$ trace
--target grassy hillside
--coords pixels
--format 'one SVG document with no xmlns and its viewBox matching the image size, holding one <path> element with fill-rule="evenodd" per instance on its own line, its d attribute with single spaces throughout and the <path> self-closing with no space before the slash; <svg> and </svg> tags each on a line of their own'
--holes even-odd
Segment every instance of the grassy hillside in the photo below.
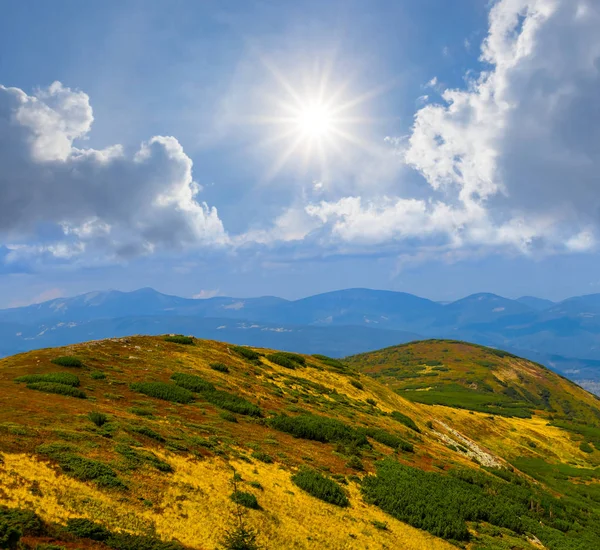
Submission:
<svg viewBox="0 0 600 550">
<path fill-rule="evenodd" d="M 417 549 L 600 548 L 599 402 L 578 387 L 539 366 L 520 359 L 462 343 L 427 342 L 392 348 L 339 361 L 322 356 L 306 356 L 181 337 L 130 337 L 25 353 L 0 362 L 0 548 L 20 544 L 22 548 L 210 549 L 234 547 L 232 537 L 254 532 L 261 548 L 390 548 Z M 411 390 L 406 383 L 423 384 L 435 378 L 435 383 Z M 419 395 L 438 395 L 429 401 Z"/>
</svg>

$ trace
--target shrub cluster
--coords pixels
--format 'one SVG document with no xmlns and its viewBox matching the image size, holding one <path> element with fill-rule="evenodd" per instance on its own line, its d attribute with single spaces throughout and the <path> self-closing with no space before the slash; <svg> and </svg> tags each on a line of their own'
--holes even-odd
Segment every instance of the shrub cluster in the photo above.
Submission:
<svg viewBox="0 0 600 550">
<path fill-rule="evenodd" d="M 251 455 L 252 457 L 260 461 L 268 464 L 273 463 L 273 459 L 269 454 L 262 451 L 254 451 Z"/>
<path fill-rule="evenodd" d="M 112 532 L 103 526 L 84 518 L 72 518 L 67 521 L 65 530 L 76 537 L 89 539 L 101 542 L 107 546 L 115 550 L 183 550 L 183 547 L 176 541 L 164 542 L 157 538 L 125 533 L 116 533 Z"/>
<path fill-rule="evenodd" d="M 339 369 L 345 369 L 346 365 L 342 362 L 336 359 L 320 354 L 313 354 L 313 357 L 317 359 L 323 363 L 334 368 Z"/>
<path fill-rule="evenodd" d="M 64 472 L 82 481 L 93 481 L 101 486 L 109 488 L 117 488 L 121 489 L 126 488 L 125 484 L 119 479 L 115 471 L 108 465 L 98 461 L 79 456 L 73 453 L 70 447 L 58 444 L 46 444 L 38 447 L 36 452 L 43 454 L 56 461 Z"/>
<path fill-rule="evenodd" d="M 70 373 L 60 372 L 56 373 L 38 374 L 33 374 L 21 376 L 15 379 L 16 382 L 25 383 L 32 383 L 45 382 L 61 384 L 74 387 L 78 387 L 80 385 L 80 381 L 78 377 Z"/>
<path fill-rule="evenodd" d="M 62 366 L 79 368 L 83 367 L 83 362 L 79 359 L 75 357 L 71 356 L 60 356 L 51 360 L 52 363 Z"/>
<path fill-rule="evenodd" d="M 174 373 L 171 378 L 177 385 L 182 387 L 189 391 L 200 393 L 203 398 L 212 404 L 228 411 L 240 414 L 257 417 L 261 417 L 262 415 L 260 408 L 241 397 L 222 390 L 217 390 L 213 384 L 196 375 L 180 373 Z"/>
<path fill-rule="evenodd" d="M 90 373 L 90 377 L 95 380 L 97 380 L 106 379 L 106 375 L 104 372 L 100 371 L 94 371 Z"/>
<path fill-rule="evenodd" d="M 350 382 L 351 385 L 357 389 L 362 390 L 364 389 L 363 385 L 360 381 L 353 379 L 351 379 Z"/>
<path fill-rule="evenodd" d="M 209 364 L 210 368 L 216 371 L 224 373 L 228 373 L 229 371 L 229 367 L 223 363 L 221 362 L 214 362 Z"/>
<path fill-rule="evenodd" d="M 181 335 L 174 335 L 172 336 L 166 336 L 165 335 L 164 340 L 168 342 L 186 345 L 193 345 L 195 344 L 194 339 L 195 338 L 187 336 Z"/>
<path fill-rule="evenodd" d="M 314 469 L 304 468 L 292 476 L 292 480 L 297 486 L 311 495 L 324 501 L 338 506 L 345 507 L 349 505 L 348 498 L 340 486 L 333 480 L 324 476 Z"/>
<path fill-rule="evenodd" d="M 87 398 L 85 392 L 71 386 L 59 383 L 47 382 L 34 382 L 27 384 L 27 388 L 43 392 L 85 399 Z"/>
<path fill-rule="evenodd" d="M 120 444 L 122 445 L 116 445 L 115 450 L 125 458 L 131 466 L 137 467 L 144 463 L 146 463 L 158 470 L 165 473 L 169 473 L 173 472 L 172 466 L 168 463 L 160 459 L 155 455 L 148 451 L 144 451 L 136 450 L 129 446 Z"/>
<path fill-rule="evenodd" d="M 155 431 L 150 428 L 146 426 L 134 426 L 130 428 L 131 432 L 139 434 L 155 440 L 162 443 L 166 441 L 164 437 Z"/>
<path fill-rule="evenodd" d="M 306 366 L 306 358 L 301 355 L 294 353 L 289 352 L 285 352 L 281 351 L 283 352 L 277 352 L 278 355 L 285 357 L 290 360 L 302 366 Z"/>
<path fill-rule="evenodd" d="M 161 382 L 142 382 L 138 383 L 133 383 L 130 385 L 130 389 L 148 396 L 172 402 L 187 404 L 193 400 L 193 395 L 191 391 L 177 385 Z"/>
<path fill-rule="evenodd" d="M 255 509 L 261 509 L 256 497 L 253 494 L 241 491 L 234 491 L 230 496 L 231 500 L 237 504 L 241 505 L 248 508 Z"/>
<path fill-rule="evenodd" d="M 222 411 L 219 416 L 224 420 L 229 421 L 227 422 L 237 423 L 237 417 L 232 413 L 228 411 Z"/>
<path fill-rule="evenodd" d="M 253 350 L 247 347 L 243 346 L 231 346 L 230 349 L 242 357 L 248 360 L 253 361 L 258 361 L 260 358 L 260 354 Z"/>
<path fill-rule="evenodd" d="M 108 420 L 108 416 L 103 413 L 95 411 L 92 411 L 88 413 L 88 417 L 90 421 L 94 423 L 97 427 L 102 427 Z"/>
<path fill-rule="evenodd" d="M 292 370 L 297 368 L 298 364 L 281 352 L 277 352 L 272 354 L 267 355 L 266 358 L 273 363 L 277 364 L 285 368 L 292 369 Z"/>
<path fill-rule="evenodd" d="M 288 433 L 296 437 L 306 439 L 318 441 L 326 443 L 336 442 L 359 445 L 368 445 L 367 439 L 364 433 L 349 426 L 341 421 L 327 417 L 311 414 L 304 414 L 293 417 L 288 416 L 283 413 L 270 419 L 268 424 L 273 428 Z"/>
<path fill-rule="evenodd" d="M 421 431 L 416 424 L 413 419 L 406 415 L 397 411 L 392 411 L 391 416 L 393 419 L 401 423 L 418 433 L 421 433 Z"/>
<path fill-rule="evenodd" d="M 395 450 L 397 449 L 408 452 L 415 452 L 412 444 L 397 436 L 379 428 L 371 428 L 373 427 L 363 429 L 364 433 L 376 441 Z"/>
</svg>

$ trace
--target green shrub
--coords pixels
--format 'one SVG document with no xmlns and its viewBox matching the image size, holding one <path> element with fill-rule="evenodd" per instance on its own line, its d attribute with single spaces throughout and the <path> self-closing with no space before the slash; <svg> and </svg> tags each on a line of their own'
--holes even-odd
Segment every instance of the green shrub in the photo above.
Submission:
<svg viewBox="0 0 600 550">
<path fill-rule="evenodd" d="M 241 505 L 248 508 L 255 509 L 260 509 L 260 506 L 256 498 L 253 494 L 241 491 L 234 491 L 230 496 L 231 500 L 237 504 Z"/>
<path fill-rule="evenodd" d="M 582 451 L 586 453 L 593 453 L 594 450 L 592 446 L 587 442 L 584 441 L 580 443 L 579 448 Z"/>
<path fill-rule="evenodd" d="M 136 467 L 144 463 L 148 464 L 160 471 L 166 473 L 170 473 L 174 471 L 171 465 L 157 457 L 152 453 L 148 451 L 143 451 L 134 449 L 130 446 L 121 444 L 115 447 L 115 451 L 122 455 L 128 462 L 131 466 Z"/>
<path fill-rule="evenodd" d="M 262 462 L 267 463 L 273 463 L 273 459 L 269 454 L 262 451 L 254 451 L 251 455 L 253 459 L 254 458 Z"/>
<path fill-rule="evenodd" d="M 177 385 L 161 382 L 142 382 L 138 383 L 133 383 L 130 385 L 130 389 L 151 397 L 172 402 L 187 404 L 193 400 L 193 395 L 191 391 Z"/>
<path fill-rule="evenodd" d="M 0 506 L 0 523 L 4 523 L 9 527 L 13 527 L 21 531 L 23 535 L 32 536 L 42 536 L 45 532 L 45 525 L 39 516 L 32 511 L 16 508 L 11 508 Z"/>
<path fill-rule="evenodd" d="M 355 444 L 359 446 L 368 444 L 365 434 L 349 426 L 338 420 L 326 417 L 310 414 L 304 414 L 293 417 L 282 414 L 269 419 L 269 425 L 273 428 L 288 433 L 296 437 L 328 443 L 332 442 L 349 443 Z"/>
<path fill-rule="evenodd" d="M 348 499 L 341 487 L 334 481 L 324 476 L 316 470 L 308 468 L 302 468 L 300 471 L 292 476 L 292 480 L 297 486 L 311 495 L 324 501 L 338 506 L 345 507 L 349 505 Z"/>
<path fill-rule="evenodd" d="M 67 396 L 83 399 L 87 398 L 86 394 L 82 391 L 76 388 L 59 383 L 45 382 L 36 382 L 32 383 L 28 383 L 26 388 L 47 393 L 57 394 Z"/>
<path fill-rule="evenodd" d="M 222 544 L 224 550 L 260 550 L 260 547 L 257 542 L 257 533 L 240 520 L 239 523 L 233 528 L 227 531 L 223 539 Z"/>
<path fill-rule="evenodd" d="M 166 441 L 164 437 L 155 431 L 150 428 L 146 426 L 134 426 L 129 429 L 134 433 L 140 434 L 157 441 L 163 443 Z"/>
<path fill-rule="evenodd" d="M 413 445 L 403 439 L 384 430 L 379 428 L 367 428 L 363 430 L 365 434 L 380 443 L 393 449 L 398 449 L 409 452 L 414 452 Z"/>
<path fill-rule="evenodd" d="M 68 386 L 77 387 L 80 385 L 80 381 L 78 377 L 70 373 L 58 372 L 60 373 L 33 374 L 21 376 L 15 379 L 16 382 L 23 383 L 34 383 L 45 382 L 58 384 L 62 384 Z"/>
<path fill-rule="evenodd" d="M 216 371 L 224 373 L 228 373 L 229 371 L 229 367 L 223 363 L 221 362 L 214 362 L 209 364 L 210 368 Z"/>
<path fill-rule="evenodd" d="M 0 519 L 0 548 L 12 550 L 16 550 L 22 535 L 22 532 L 17 527 L 10 525 L 6 522 Z"/>
<path fill-rule="evenodd" d="M 181 335 L 175 335 L 171 336 L 166 336 L 164 337 L 164 341 L 180 344 L 187 345 L 194 345 L 194 338 L 192 337 Z"/>
<path fill-rule="evenodd" d="M 265 357 L 270 361 L 283 367 L 290 369 L 296 369 L 297 363 L 291 359 L 281 352 L 270 354 Z"/>
<path fill-rule="evenodd" d="M 262 417 L 262 413 L 260 408 L 252 403 L 241 397 L 221 390 L 203 392 L 201 396 L 209 402 L 214 405 L 234 413 L 255 417 Z"/>
<path fill-rule="evenodd" d="M 393 419 L 401 423 L 418 433 L 421 433 L 421 431 L 416 424 L 413 419 L 397 411 L 392 411 L 391 416 Z"/>
<path fill-rule="evenodd" d="M 90 411 L 88 415 L 89 420 L 93 422 L 96 426 L 100 427 L 104 425 L 108 420 L 108 417 L 103 413 L 95 411 Z"/>
<path fill-rule="evenodd" d="M 321 354 L 313 354 L 312 356 L 327 365 L 337 369 L 342 369 L 347 368 L 345 364 L 338 360 Z"/>
<path fill-rule="evenodd" d="M 302 366 L 306 366 L 306 358 L 301 355 L 295 353 L 287 352 L 277 352 L 278 355 L 285 357 L 290 360 Z"/>
<path fill-rule="evenodd" d="M 242 346 L 231 346 L 230 349 L 239 355 L 244 358 L 252 361 L 256 361 L 260 359 L 260 354 L 249 348 Z"/>
<path fill-rule="evenodd" d="M 378 521 L 379 520 L 372 520 L 371 523 L 376 529 L 383 530 L 388 530 L 388 528 L 387 523 Z"/>
<path fill-rule="evenodd" d="M 228 422 L 237 423 L 238 421 L 236 416 L 230 412 L 226 411 L 222 411 L 219 415 L 221 419 L 228 421 Z"/>
<path fill-rule="evenodd" d="M 264 490 L 263 486 L 257 481 L 252 480 L 247 482 L 251 487 L 261 490 Z"/>
<path fill-rule="evenodd" d="M 362 383 L 357 380 L 351 379 L 350 382 L 351 385 L 356 388 L 360 390 L 363 390 L 364 388 L 362 384 Z"/>
<path fill-rule="evenodd" d="M 374 407 L 378 404 L 377 403 L 374 399 L 370 398 L 365 399 L 366 403 Z"/>
<path fill-rule="evenodd" d="M 346 467 L 351 468 L 358 471 L 364 471 L 364 466 L 362 462 L 358 456 L 354 455 L 350 457 L 350 458 L 346 464 Z"/>
<path fill-rule="evenodd" d="M 80 538 L 85 538 L 101 542 L 106 541 L 112 533 L 102 525 L 95 523 L 88 519 L 82 518 L 71 518 L 67 520 L 66 531 Z"/>
<path fill-rule="evenodd" d="M 51 360 L 52 363 L 62 366 L 67 367 L 72 367 L 79 368 L 83 367 L 83 362 L 79 359 L 75 357 L 71 356 L 60 356 Z"/>
<path fill-rule="evenodd" d="M 197 392 L 214 391 L 215 387 L 213 384 L 200 377 L 200 376 L 182 373 L 174 373 L 171 378 L 175 384 L 192 392 Z"/>
<path fill-rule="evenodd" d="M 140 407 L 131 407 L 128 411 L 138 416 L 147 417 L 153 417 L 153 413 L 151 410 Z"/>
<path fill-rule="evenodd" d="M 97 380 L 106 379 L 106 375 L 104 372 L 100 371 L 94 371 L 90 373 L 90 377 L 95 380 Z"/>
</svg>

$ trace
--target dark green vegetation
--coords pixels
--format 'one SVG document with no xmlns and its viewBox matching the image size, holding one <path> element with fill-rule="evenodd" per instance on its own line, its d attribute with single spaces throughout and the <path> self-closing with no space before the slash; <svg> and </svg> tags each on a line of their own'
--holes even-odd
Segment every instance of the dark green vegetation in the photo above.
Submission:
<svg viewBox="0 0 600 550">
<path fill-rule="evenodd" d="M 55 358 L 50 361 L 55 364 L 66 367 L 72 367 L 79 368 L 83 367 L 83 362 L 79 358 L 72 356 L 60 356 Z"/>
<path fill-rule="evenodd" d="M 331 367 L 338 369 L 343 369 L 347 367 L 342 361 L 320 354 L 314 354 L 313 357 L 319 360 L 323 363 Z"/>
<path fill-rule="evenodd" d="M 44 382 L 60 384 L 75 387 L 79 387 L 80 381 L 78 377 L 70 373 L 58 372 L 59 373 L 36 374 L 27 375 L 15 378 L 15 382 L 24 383 L 33 383 Z"/>
<path fill-rule="evenodd" d="M 243 358 L 252 361 L 260 361 L 260 354 L 249 348 L 242 346 L 231 346 L 231 350 Z"/>
<path fill-rule="evenodd" d="M 308 439 L 325 443 L 339 442 L 349 444 L 354 444 L 358 446 L 364 445 L 368 445 L 368 441 L 364 432 L 353 428 L 338 420 L 332 418 L 309 414 L 305 414 L 292 417 L 282 414 L 269 419 L 270 426 L 276 429 L 290 434 L 298 438 Z"/>
<path fill-rule="evenodd" d="M 333 480 L 324 476 L 316 470 L 308 468 L 302 468 L 300 471 L 292 476 L 293 483 L 311 495 L 324 501 L 338 506 L 345 507 L 349 505 L 348 498 L 340 486 Z"/>
<path fill-rule="evenodd" d="M 183 548 L 178 542 L 164 542 L 159 539 L 151 537 L 127 534 L 128 533 L 114 533 L 101 525 L 84 518 L 73 518 L 68 520 L 65 531 L 79 539 L 87 539 L 103 543 L 110 548 L 117 550 L 182 550 Z"/>
<path fill-rule="evenodd" d="M 260 509 L 259 503 L 256 498 L 253 494 L 241 491 L 234 491 L 230 496 L 231 500 L 236 503 L 247 508 L 254 509 Z"/>
<path fill-rule="evenodd" d="M 394 450 L 401 450 L 407 452 L 414 452 L 414 448 L 412 444 L 403 439 L 380 428 L 366 428 L 361 430 L 364 434 L 378 442 Z"/>
<path fill-rule="evenodd" d="M 134 383 L 130 385 L 130 388 L 147 396 L 168 401 L 185 404 L 189 403 L 193 400 L 193 396 L 192 392 L 184 388 L 174 384 L 170 384 L 162 382 L 143 382 L 141 383 Z"/>
<path fill-rule="evenodd" d="M 65 444 L 55 443 L 49 443 L 41 446 L 37 448 L 37 452 L 57 462 L 63 471 L 67 474 L 82 481 L 92 481 L 103 487 L 107 488 L 126 489 L 125 484 L 118 478 L 117 474 L 112 467 L 107 464 L 91 459 L 79 456 L 74 451 L 71 446 Z"/>
<path fill-rule="evenodd" d="M 164 340 L 168 342 L 186 345 L 194 345 L 194 338 L 192 337 L 181 335 L 174 335 L 172 336 L 166 336 L 165 335 Z"/>
<path fill-rule="evenodd" d="M 517 534 L 532 533 L 549 548 L 558 550 L 598 548 L 600 544 L 600 514 L 586 503 L 556 498 L 506 471 L 500 479 L 476 470 L 454 470 L 448 475 L 424 471 L 400 464 L 390 458 L 377 463 L 377 474 L 365 477 L 361 486 L 365 500 L 380 507 L 385 511 L 399 519 L 442 538 L 464 541 L 471 539 L 467 523 L 482 521 L 507 529 Z"/>
<path fill-rule="evenodd" d="M 181 373 L 174 373 L 171 378 L 177 385 L 191 392 L 199 393 L 203 399 L 214 405 L 231 412 L 249 416 L 260 417 L 263 416 L 260 408 L 239 396 L 222 390 L 217 390 L 213 384 L 196 375 L 192 375 Z"/>
<path fill-rule="evenodd" d="M 291 359 L 288 355 L 281 352 L 277 352 L 279 353 L 270 354 L 266 357 L 269 361 L 289 369 L 293 369 L 297 368 L 298 364 L 297 362 Z"/>
<path fill-rule="evenodd" d="M 210 368 L 213 370 L 224 373 L 228 373 L 229 371 L 229 367 L 223 363 L 219 362 L 212 362 L 214 363 L 210 363 Z"/>
<path fill-rule="evenodd" d="M 421 431 L 416 424 L 413 419 L 406 415 L 397 411 L 392 411 L 391 416 L 393 419 L 401 423 L 418 433 L 421 433 Z"/>
<path fill-rule="evenodd" d="M 60 384 L 62 383 L 44 382 L 27 383 L 27 388 L 42 392 L 55 394 L 78 398 L 82 399 L 86 399 L 87 395 L 83 391 L 68 385 Z"/>
<path fill-rule="evenodd" d="M 108 418 L 106 414 L 96 411 L 90 411 L 92 412 L 88 413 L 88 418 L 98 427 L 102 427 L 108 420 Z"/>
</svg>

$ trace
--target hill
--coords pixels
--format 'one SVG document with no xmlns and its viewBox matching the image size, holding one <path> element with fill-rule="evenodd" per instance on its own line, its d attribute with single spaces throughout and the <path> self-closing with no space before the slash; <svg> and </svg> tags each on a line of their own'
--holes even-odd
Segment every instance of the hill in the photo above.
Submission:
<svg viewBox="0 0 600 550">
<path fill-rule="evenodd" d="M 0 360 L 0 542 L 21 533 L 23 548 L 72 548 L 173 550 L 179 548 L 211 549 L 220 547 L 227 529 L 240 535 L 239 520 L 256 533 L 263 548 L 331 548 L 476 549 L 588 549 L 600 546 L 600 411 L 595 397 L 538 365 L 496 351 L 457 342 L 427 342 L 397 347 L 340 361 L 323 356 L 307 356 L 182 337 L 137 337 L 98 341 L 22 354 Z M 461 394 L 461 403 L 427 404 L 406 391 L 404 372 L 435 380 L 440 396 L 445 383 L 450 395 L 467 388 L 479 397 L 486 384 L 511 400 L 472 403 Z M 541 403 L 528 401 L 525 389 Z M 500 389 L 514 388 L 517 397 Z"/>
</svg>

